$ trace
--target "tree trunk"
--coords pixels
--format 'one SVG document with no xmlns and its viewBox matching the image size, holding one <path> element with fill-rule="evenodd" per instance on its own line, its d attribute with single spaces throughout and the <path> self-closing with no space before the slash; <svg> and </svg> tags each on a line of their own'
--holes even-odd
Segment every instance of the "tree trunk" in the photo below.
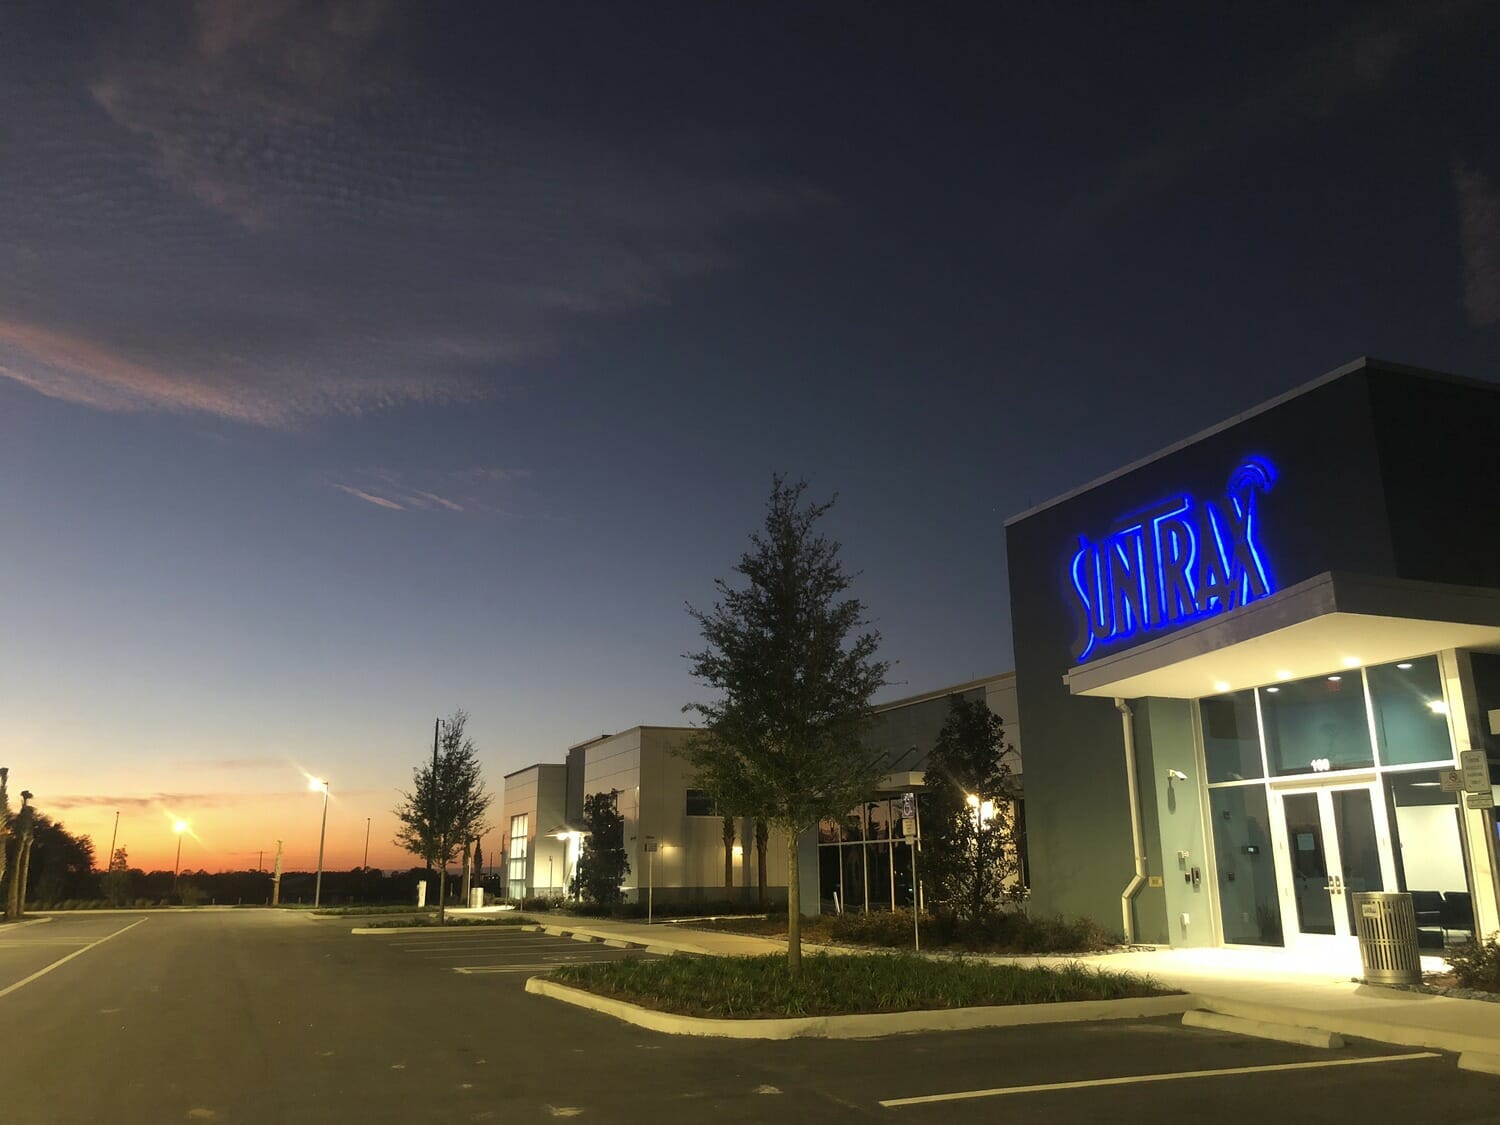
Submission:
<svg viewBox="0 0 1500 1125">
<path fill-rule="evenodd" d="M 724 848 L 724 886 L 727 900 L 733 900 L 733 850 L 735 839 L 735 825 L 732 817 L 724 816 L 722 825 Z"/>
<path fill-rule="evenodd" d="M 757 855 L 758 899 L 759 906 L 764 910 L 767 905 L 767 857 L 769 830 L 767 823 L 762 819 L 758 819 L 755 824 L 755 842 Z"/>
<path fill-rule="evenodd" d="M 24 838 L 17 871 L 18 879 L 17 907 L 16 918 L 22 918 L 25 913 L 27 886 L 29 879 L 29 863 L 32 850 L 33 838 L 29 835 Z"/>
<path fill-rule="evenodd" d="M 788 829 L 788 941 L 787 960 L 790 974 L 794 976 L 800 974 L 801 960 L 801 937 L 799 847 L 798 834 L 795 829 Z"/>
</svg>

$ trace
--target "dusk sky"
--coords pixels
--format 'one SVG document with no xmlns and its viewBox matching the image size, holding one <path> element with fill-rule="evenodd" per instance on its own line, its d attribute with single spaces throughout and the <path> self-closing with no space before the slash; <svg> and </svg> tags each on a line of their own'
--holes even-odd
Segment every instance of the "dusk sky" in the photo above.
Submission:
<svg viewBox="0 0 1500 1125">
<path fill-rule="evenodd" d="M 827 521 L 883 634 L 896 698 L 1012 667 L 1003 519 L 1361 355 L 1500 379 L 1500 4 L 1331 5 L 483 5 L 245 2 L 59 5 L 0 3 L 0 760 L 41 808 L 107 851 L 115 810 L 134 866 L 171 867 L 173 816 L 192 821 L 184 867 L 251 868 L 283 838 L 290 870 L 316 863 L 319 805 L 304 774 L 332 779 L 327 866 L 358 865 L 370 816 L 372 865 L 405 868 L 390 813 L 430 743 L 433 717 L 463 706 L 496 794 L 503 774 L 608 730 L 684 722 L 681 705 L 702 695 L 682 656 L 699 643 L 684 603 L 707 605 L 761 519 L 773 471 L 809 479 L 813 497 L 839 496 Z"/>
</svg>

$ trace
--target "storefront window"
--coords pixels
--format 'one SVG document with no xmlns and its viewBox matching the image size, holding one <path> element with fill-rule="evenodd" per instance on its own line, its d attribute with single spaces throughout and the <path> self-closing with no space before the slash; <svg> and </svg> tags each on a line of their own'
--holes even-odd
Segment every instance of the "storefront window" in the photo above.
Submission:
<svg viewBox="0 0 1500 1125">
<path fill-rule="evenodd" d="M 1283 940 L 1265 789 L 1260 785 L 1209 789 L 1223 933 L 1226 943 L 1280 946 Z"/>
<path fill-rule="evenodd" d="M 1260 778 L 1263 774 L 1259 733 L 1253 691 L 1243 691 L 1199 700 L 1208 778 L 1210 782 L 1234 781 Z"/>
<path fill-rule="evenodd" d="M 1382 765 L 1397 765 L 1432 762 L 1450 762 L 1453 756 L 1444 694 L 1437 658 L 1426 657 L 1392 664 L 1371 667 L 1367 670 L 1378 744 Z"/>
<path fill-rule="evenodd" d="M 508 883 L 508 893 L 510 898 L 523 899 L 527 894 L 526 877 L 529 837 L 529 814 L 512 816 L 510 823 L 510 839 Z"/>
<path fill-rule="evenodd" d="M 1411 893 L 1417 916 L 1419 940 L 1424 947 L 1438 948 L 1470 939 L 1474 928 L 1474 915 L 1460 836 L 1458 794 L 1442 791 L 1438 770 L 1417 770 L 1385 775 L 1385 786 L 1395 820 L 1402 888 Z"/>
<path fill-rule="evenodd" d="M 1265 727 L 1267 758 L 1273 775 L 1305 774 L 1373 766 L 1373 759 L 1362 678 L 1357 670 L 1347 673 L 1321 676 L 1306 680 L 1288 682 L 1261 689 L 1261 709 Z"/>
</svg>

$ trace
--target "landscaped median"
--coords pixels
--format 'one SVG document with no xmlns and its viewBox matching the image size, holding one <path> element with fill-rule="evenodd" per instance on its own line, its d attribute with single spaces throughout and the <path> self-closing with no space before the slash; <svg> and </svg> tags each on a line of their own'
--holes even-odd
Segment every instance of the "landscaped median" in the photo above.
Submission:
<svg viewBox="0 0 1500 1125">
<path fill-rule="evenodd" d="M 548 976 L 529 979 L 527 991 L 596 1010 L 653 1030 L 676 1034 L 773 1039 L 804 1037 L 857 1038 L 912 1032 L 1180 1014 L 1194 1005 L 1192 996 L 1165 989 L 1147 977 L 1074 965 L 1040 968 L 892 954 L 813 955 L 804 958 L 799 975 L 790 975 L 784 956 L 736 957 L 674 957 L 658 960 L 633 959 L 562 966 Z"/>
</svg>

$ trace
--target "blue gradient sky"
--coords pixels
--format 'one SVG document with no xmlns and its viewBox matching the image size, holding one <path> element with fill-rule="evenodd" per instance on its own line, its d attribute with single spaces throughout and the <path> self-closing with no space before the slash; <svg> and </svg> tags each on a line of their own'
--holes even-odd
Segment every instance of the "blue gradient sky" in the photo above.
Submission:
<svg viewBox="0 0 1500 1125">
<path fill-rule="evenodd" d="M 1010 667 L 1003 518 L 1364 353 L 1492 378 L 1500 366 L 1500 119 L 1491 66 L 1500 13 L 1484 3 L 1219 10 L 1105 5 L 1010 13 L 872 5 L 570 6 L 564 12 L 250 0 L 219 4 L 5 5 L 0 79 L 0 758 L 43 807 L 106 849 L 116 808 L 134 863 L 172 865 L 171 816 L 193 821 L 185 865 L 246 867 L 284 838 L 291 868 L 315 862 L 318 809 L 304 773 L 333 779 L 329 866 L 358 864 L 370 816 L 372 864 L 399 866 L 390 812 L 440 713 L 466 707 L 491 780 L 608 729 L 676 721 L 695 692 L 682 657 L 697 641 L 683 602 L 706 603 L 757 523 L 773 470 L 840 497 L 829 519 L 896 663 L 892 698 Z"/>
</svg>

